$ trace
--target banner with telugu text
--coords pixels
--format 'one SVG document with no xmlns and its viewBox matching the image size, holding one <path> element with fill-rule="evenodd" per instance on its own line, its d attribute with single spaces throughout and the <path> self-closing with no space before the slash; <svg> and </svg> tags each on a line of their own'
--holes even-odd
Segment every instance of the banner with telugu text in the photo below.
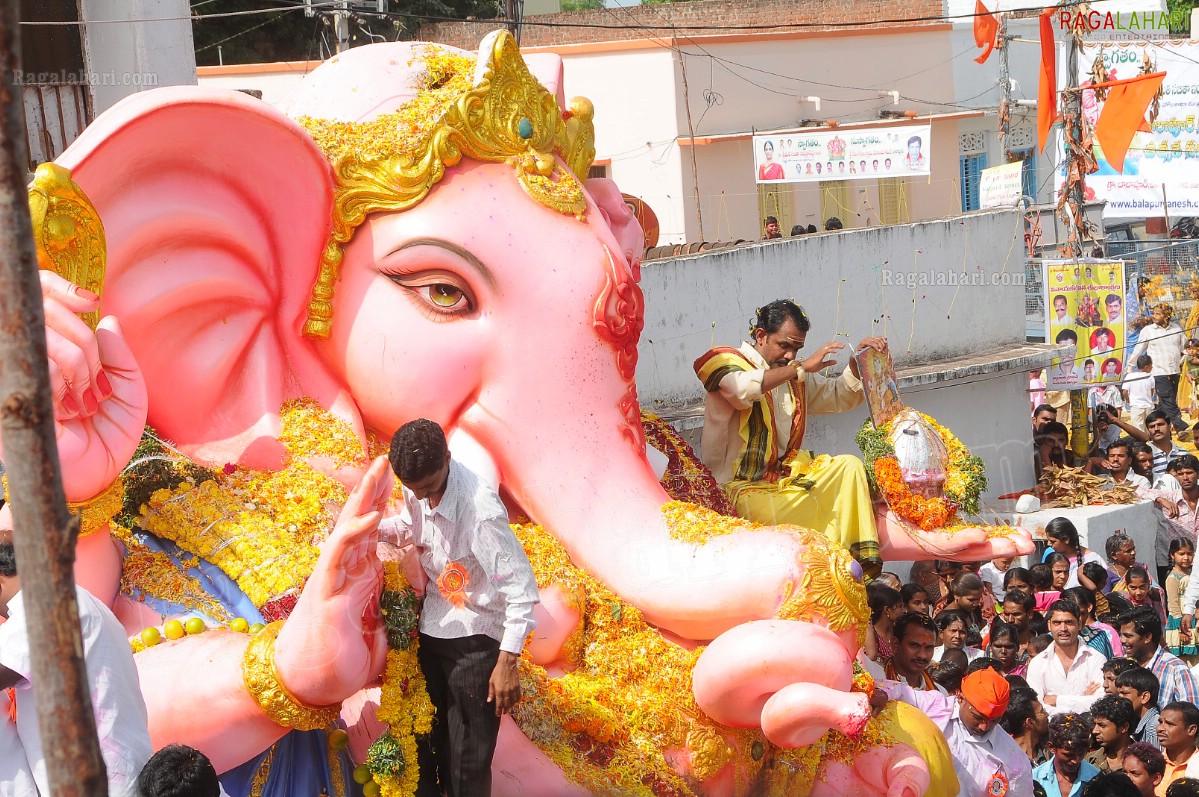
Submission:
<svg viewBox="0 0 1199 797">
<path fill-rule="evenodd" d="M 1062 357 L 1054 359 L 1044 381 L 1050 390 L 1076 389 L 1107 384 L 1121 384 L 1125 339 L 1124 292 L 1124 262 L 1086 259 L 1074 261 L 1043 261 L 1046 309 L 1046 340 L 1066 348 Z"/>
<path fill-rule="evenodd" d="M 1010 163 L 985 169 L 981 172 L 980 187 L 980 209 L 1016 205 L 1023 194 L 1023 184 L 1022 180 L 1024 164 L 1021 160 Z"/>
<path fill-rule="evenodd" d="M 881 127 L 847 131 L 795 132 L 753 136 L 757 183 L 787 183 L 866 179 L 929 175 L 931 160 L 931 125 L 908 125 L 896 127 Z"/>
<path fill-rule="evenodd" d="M 1086 177 L 1085 201 L 1106 201 L 1105 217 L 1151 217 L 1168 215 L 1172 218 L 1199 215 L 1199 43 L 1186 41 L 1151 41 L 1134 43 L 1085 44 L 1080 51 L 1078 80 L 1083 90 L 1083 113 L 1092 126 L 1097 122 L 1104 105 L 1087 86 L 1093 83 L 1091 72 L 1096 58 L 1101 58 L 1111 81 L 1138 77 L 1146 54 L 1155 65 L 1155 71 L 1166 71 L 1158 117 L 1151 125 L 1152 132 L 1136 132 L 1127 154 L 1122 175 L 1114 170 L 1096 141 L 1093 149 L 1099 171 Z M 1064 179 L 1064 168 L 1059 168 L 1057 188 L 1060 196 Z M 1064 164 L 1059 136 L 1058 164 Z M 1168 214 L 1163 212 L 1163 192 L 1168 204 Z"/>
</svg>

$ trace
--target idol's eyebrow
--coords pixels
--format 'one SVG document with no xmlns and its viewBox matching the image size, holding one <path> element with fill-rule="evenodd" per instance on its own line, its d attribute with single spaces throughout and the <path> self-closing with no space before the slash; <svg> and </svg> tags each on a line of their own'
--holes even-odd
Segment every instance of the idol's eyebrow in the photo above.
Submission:
<svg viewBox="0 0 1199 797">
<path fill-rule="evenodd" d="M 497 285 L 494 275 L 490 270 L 478 257 L 468 250 L 453 242 L 438 238 L 416 238 L 406 242 L 390 252 L 389 255 L 411 248 L 419 246 L 432 246 L 444 249 L 458 256 L 477 271 L 490 288 L 495 289 Z"/>
</svg>

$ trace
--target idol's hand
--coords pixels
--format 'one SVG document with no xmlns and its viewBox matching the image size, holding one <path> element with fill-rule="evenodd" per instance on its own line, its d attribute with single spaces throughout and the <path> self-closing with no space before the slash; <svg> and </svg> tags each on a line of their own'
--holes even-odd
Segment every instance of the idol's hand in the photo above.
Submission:
<svg viewBox="0 0 1199 797">
<path fill-rule="evenodd" d="M 376 679 L 384 669 L 387 644 L 378 602 L 383 586 L 383 568 L 376 554 L 379 524 L 394 481 L 386 457 L 376 459 L 346 501 L 333 531 L 322 547 L 320 558 L 294 609 L 281 630 L 276 643 L 276 665 L 283 684 L 301 701 L 312 706 L 332 705 L 348 697 Z"/>
<path fill-rule="evenodd" d="M 145 381 L 118 324 L 114 317 L 104 318 L 94 333 L 77 315 L 98 310 L 100 298 L 50 271 L 40 271 L 50 384 L 54 413 L 55 429 L 66 500 L 79 503 L 97 496 L 113 483 L 130 460 L 140 440 L 146 422 L 148 402 Z"/>
</svg>

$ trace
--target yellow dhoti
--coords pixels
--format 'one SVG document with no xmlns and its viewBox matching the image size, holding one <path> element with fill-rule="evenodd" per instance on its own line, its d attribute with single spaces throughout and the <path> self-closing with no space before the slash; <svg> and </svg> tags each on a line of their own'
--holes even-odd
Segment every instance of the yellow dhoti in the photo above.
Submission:
<svg viewBox="0 0 1199 797">
<path fill-rule="evenodd" d="M 783 464 L 787 475 L 774 483 L 763 481 L 732 481 L 724 486 L 739 515 L 764 524 L 792 524 L 819 531 L 849 550 L 871 577 L 878 574 L 882 567 L 874 517 L 874 509 L 863 463 L 859 458 L 848 455 L 821 455 L 813 457 L 809 451 L 795 451 Z"/>
</svg>

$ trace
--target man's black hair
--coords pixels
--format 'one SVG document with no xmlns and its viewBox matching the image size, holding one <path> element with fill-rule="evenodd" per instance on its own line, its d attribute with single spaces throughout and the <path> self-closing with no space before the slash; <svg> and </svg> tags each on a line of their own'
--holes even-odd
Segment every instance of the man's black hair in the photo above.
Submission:
<svg viewBox="0 0 1199 797">
<path fill-rule="evenodd" d="M 1089 751 L 1092 727 L 1090 722 L 1084 720 L 1082 714 L 1071 712 L 1064 712 L 1051 717 L 1049 723 L 1049 745 L 1055 748 L 1067 747 L 1073 750 L 1079 750 L 1084 753 Z"/>
<path fill-rule="evenodd" d="M 937 633 L 936 627 L 931 619 L 926 615 L 915 612 L 906 612 L 894 622 L 893 632 L 897 642 L 902 643 L 908 630 L 913 627 L 921 628 L 933 634 L 935 640 Z"/>
<path fill-rule="evenodd" d="M 1038 439 L 1054 435 L 1060 435 L 1068 439 L 1069 435 L 1069 429 L 1062 423 L 1055 420 L 1044 425 L 1038 436 Z"/>
<path fill-rule="evenodd" d="M 1186 454 L 1174 460 L 1177 464 L 1179 469 L 1187 469 L 1199 472 L 1199 458 L 1191 454 Z"/>
<path fill-rule="evenodd" d="M 991 669 L 1001 676 L 1004 674 L 1001 663 L 996 659 L 984 656 L 981 656 L 968 663 L 966 670 L 967 675 L 986 669 Z"/>
<path fill-rule="evenodd" d="M 448 447 L 444 433 L 440 426 L 431 420 L 421 418 L 404 424 L 393 436 L 390 447 L 389 460 L 394 473 L 403 482 L 417 481 L 433 474 L 445 465 L 448 455 Z"/>
<path fill-rule="evenodd" d="M 769 224 L 773 223 L 777 225 L 778 221 L 777 217 L 770 215 L 765 218 L 764 224 Z"/>
<path fill-rule="evenodd" d="M 1138 356 L 1136 363 L 1137 369 L 1143 368 L 1147 366 L 1152 366 L 1152 359 L 1150 355 L 1146 354 L 1143 354 Z"/>
<path fill-rule="evenodd" d="M 1111 695 L 1105 695 L 1093 704 L 1090 711 L 1093 718 L 1102 717 L 1110 721 L 1118 727 L 1126 725 L 1128 730 L 1135 730 L 1137 723 L 1137 718 L 1131 703 L 1127 698 Z"/>
<path fill-rule="evenodd" d="M 843 229 L 843 223 L 839 218 L 834 216 L 826 220 L 825 225 L 825 231 L 831 231 Z"/>
<path fill-rule="evenodd" d="M 1165 797 L 1199 797 L 1199 779 L 1188 777 L 1184 777 L 1172 781 L 1167 788 Z M 1086 797 L 1085 793 L 1082 797 Z"/>
<path fill-rule="evenodd" d="M 138 797 L 218 797 L 221 793 L 216 771 L 209 759 L 199 750 L 179 744 L 172 744 L 161 749 L 147 761 L 137 779 Z"/>
<path fill-rule="evenodd" d="M 1051 619 L 1054 614 L 1059 612 L 1068 613 L 1072 615 L 1076 620 L 1081 620 L 1081 610 L 1078 603 L 1071 599 L 1063 598 L 1052 602 L 1045 613 L 1046 619 Z"/>
<path fill-rule="evenodd" d="M 1035 409 L 1033 413 L 1034 417 L 1042 412 L 1047 411 L 1053 412 L 1056 416 L 1057 409 L 1049 404 L 1039 404 Z"/>
<path fill-rule="evenodd" d="M 1139 666 L 1135 660 L 1122 656 L 1110 659 L 1104 663 L 1101 669 L 1103 673 L 1111 673 L 1113 677 L 1118 679 L 1119 675 L 1129 670 Z"/>
<path fill-rule="evenodd" d="M 794 237 L 805 234 L 805 227 L 801 224 L 797 224 L 792 227 L 790 232 L 790 236 Z"/>
<path fill-rule="evenodd" d="M 1077 344 L 1078 340 L 1077 334 L 1072 330 L 1067 328 L 1067 329 L 1060 330 L 1055 339 L 1055 343 L 1061 343 L 1066 340 L 1070 340 Z"/>
<path fill-rule="evenodd" d="M 1148 607 L 1138 607 L 1117 617 L 1117 631 L 1127 624 L 1133 624 L 1135 633 L 1139 636 L 1149 636 L 1155 646 L 1160 645 L 1163 637 L 1163 629 L 1161 621 L 1155 609 Z"/>
<path fill-rule="evenodd" d="M 1024 687 L 1014 687 L 1010 689 L 1008 706 L 1001 721 L 1002 729 L 1013 737 L 1023 735 L 1025 723 L 1035 717 L 1035 704 L 1040 700 L 1034 689 Z"/>
<path fill-rule="evenodd" d="M 1006 592 L 1002 603 L 1012 603 L 1020 605 L 1025 612 L 1031 612 L 1035 609 L 1036 601 L 1035 596 L 1018 589 Z"/>
<path fill-rule="evenodd" d="M 1148 703 L 1152 706 L 1156 706 L 1160 689 L 1160 682 L 1153 672 L 1147 668 L 1138 666 L 1127 670 L 1117 675 L 1116 682 L 1116 687 L 1126 687 L 1134 689 L 1137 694 L 1148 693 L 1150 697 Z"/>
<path fill-rule="evenodd" d="M 1141 797 L 1141 792 L 1128 775 L 1122 771 L 1101 772 L 1084 785 L 1078 797 Z"/>
<path fill-rule="evenodd" d="M 14 546 L 11 540 L 0 542 L 0 576 L 7 577 L 11 577 L 16 576 L 18 572 Z"/>
<path fill-rule="evenodd" d="M 1194 726 L 1199 727 L 1199 707 L 1192 703 L 1187 701 L 1180 701 L 1176 700 L 1169 703 L 1160 709 L 1160 714 L 1169 711 L 1178 711 L 1182 716 L 1184 727 L 1189 726 Z"/>
<path fill-rule="evenodd" d="M 1163 420 L 1169 422 L 1170 419 L 1168 414 L 1161 410 L 1155 410 L 1146 415 L 1145 422 L 1146 426 L 1156 421 Z"/>
<path fill-rule="evenodd" d="M 794 323 L 800 332 L 808 332 L 810 328 L 810 321 L 801 307 L 792 301 L 784 299 L 780 299 L 771 302 L 758 309 L 756 318 L 753 323 L 754 329 L 761 329 L 769 334 L 777 332 L 789 318 Z"/>
<path fill-rule="evenodd" d="M 806 233 L 810 234 L 813 233 L 817 233 L 818 231 L 815 225 L 810 223 L 806 229 Z"/>
</svg>

